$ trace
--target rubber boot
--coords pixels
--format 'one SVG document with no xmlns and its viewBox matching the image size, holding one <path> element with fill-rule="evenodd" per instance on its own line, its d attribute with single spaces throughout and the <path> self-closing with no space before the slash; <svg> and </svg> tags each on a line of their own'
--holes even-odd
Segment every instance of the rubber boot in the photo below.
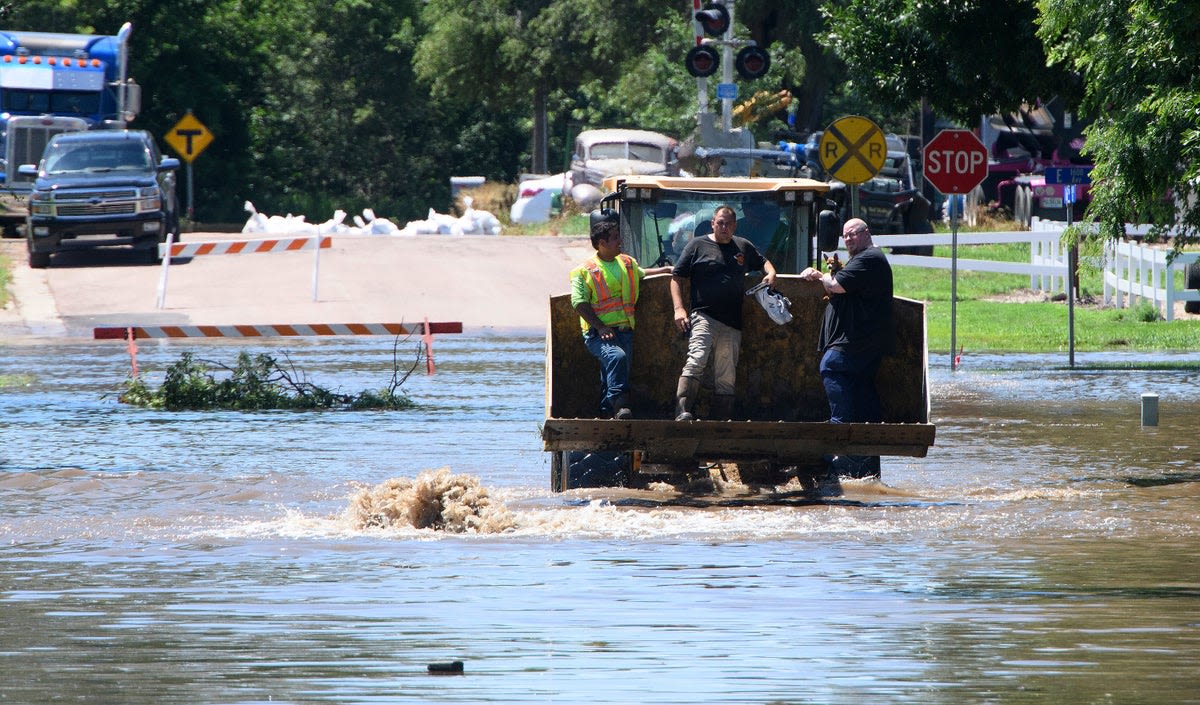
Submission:
<svg viewBox="0 0 1200 705">
<path fill-rule="evenodd" d="M 730 420 L 732 416 L 734 397 L 733 395 L 714 395 L 712 402 L 711 420 Z"/>
<path fill-rule="evenodd" d="M 677 388 L 676 411 L 677 412 L 676 421 L 691 421 L 695 419 L 692 413 L 692 411 L 700 385 L 699 380 L 688 376 L 681 376 L 678 381 Z"/>
<path fill-rule="evenodd" d="M 632 418 L 632 412 L 629 406 L 629 398 L 627 394 L 621 394 L 614 398 L 613 402 L 614 412 L 613 418 L 619 420 L 626 420 Z"/>
</svg>

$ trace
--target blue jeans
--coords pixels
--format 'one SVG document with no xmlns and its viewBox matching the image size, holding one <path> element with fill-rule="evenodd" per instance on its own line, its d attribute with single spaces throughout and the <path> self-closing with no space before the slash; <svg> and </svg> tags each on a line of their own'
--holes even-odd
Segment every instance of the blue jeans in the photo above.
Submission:
<svg viewBox="0 0 1200 705">
<path fill-rule="evenodd" d="M 601 410 L 602 414 L 613 414 L 616 410 L 612 404 L 616 397 L 628 394 L 632 355 L 633 331 L 616 330 L 614 340 L 604 341 L 593 328 L 584 335 L 585 348 L 600 362 L 602 395 Z"/>
<path fill-rule="evenodd" d="M 876 386 L 876 378 L 881 360 L 878 355 L 866 356 L 849 353 L 837 348 L 830 348 L 823 355 L 819 368 L 829 403 L 830 423 L 881 422 L 882 410 Z"/>
</svg>

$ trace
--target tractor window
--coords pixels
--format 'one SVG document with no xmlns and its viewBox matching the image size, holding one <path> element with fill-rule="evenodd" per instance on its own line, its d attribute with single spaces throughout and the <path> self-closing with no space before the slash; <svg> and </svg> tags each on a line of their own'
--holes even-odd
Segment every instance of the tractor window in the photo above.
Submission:
<svg viewBox="0 0 1200 705">
<path fill-rule="evenodd" d="M 655 202 L 622 201 L 621 208 L 626 224 L 624 249 L 646 267 L 674 263 L 689 240 L 695 237 L 703 237 L 711 233 L 711 221 L 716 208 L 723 204 L 732 205 L 738 218 L 736 234 L 750 240 L 780 273 L 799 273 L 808 263 L 808 247 L 799 243 L 808 233 L 808 229 L 799 216 L 801 212 L 794 204 L 780 205 L 775 202 L 775 195 L 766 193 L 744 194 L 718 194 L 663 190 Z"/>
</svg>

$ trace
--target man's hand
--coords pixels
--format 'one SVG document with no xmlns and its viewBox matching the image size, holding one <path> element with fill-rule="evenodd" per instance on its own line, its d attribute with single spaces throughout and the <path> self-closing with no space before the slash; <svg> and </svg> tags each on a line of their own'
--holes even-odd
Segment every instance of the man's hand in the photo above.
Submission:
<svg viewBox="0 0 1200 705">
<path fill-rule="evenodd" d="M 690 327 L 690 323 L 687 311 L 681 307 L 676 307 L 674 310 L 674 319 L 677 329 L 683 332 L 687 332 Z"/>
</svg>

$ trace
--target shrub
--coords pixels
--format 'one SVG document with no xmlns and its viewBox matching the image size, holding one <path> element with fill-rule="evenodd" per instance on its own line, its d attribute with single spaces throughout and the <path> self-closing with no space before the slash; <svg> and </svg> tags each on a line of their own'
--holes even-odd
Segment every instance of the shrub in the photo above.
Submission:
<svg viewBox="0 0 1200 705">
<path fill-rule="evenodd" d="M 197 358 L 190 352 L 185 352 L 167 369 L 164 382 L 158 389 L 151 389 L 142 378 L 126 380 L 124 390 L 118 397 L 119 402 L 150 408 L 172 410 L 197 410 L 334 409 L 406 409 L 416 405 L 399 389 L 417 364 L 402 373 L 394 362 L 392 379 L 387 387 L 374 391 L 365 391 L 352 395 L 339 393 L 308 381 L 289 361 L 287 370 L 270 355 L 262 353 L 253 356 L 244 351 L 239 353 L 237 360 L 228 377 L 217 379 L 210 370 L 209 365 L 224 366 Z"/>
</svg>

